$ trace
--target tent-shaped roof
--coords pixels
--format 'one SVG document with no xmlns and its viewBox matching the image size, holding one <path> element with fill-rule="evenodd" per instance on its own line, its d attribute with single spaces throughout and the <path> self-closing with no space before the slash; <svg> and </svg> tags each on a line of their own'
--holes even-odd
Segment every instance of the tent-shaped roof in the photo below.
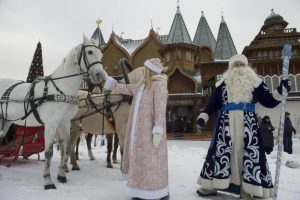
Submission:
<svg viewBox="0 0 300 200">
<path fill-rule="evenodd" d="M 216 41 L 209 26 L 205 17 L 203 11 L 200 13 L 202 13 L 201 17 L 199 21 L 197 29 L 194 37 L 193 44 L 197 46 L 210 46 L 213 51 L 215 50 L 216 42 Z"/>
<path fill-rule="evenodd" d="M 226 23 L 223 16 L 222 15 L 222 19 L 219 28 L 218 36 L 216 45 L 215 52 L 214 56 L 216 60 L 225 60 L 230 58 L 234 55 L 238 53 L 237 52 L 234 44 L 230 33 Z"/>
<path fill-rule="evenodd" d="M 97 20 L 96 22 L 98 25 L 93 34 L 91 38 L 92 39 L 98 42 L 98 46 L 101 47 L 105 45 L 105 43 L 104 38 L 100 29 L 99 26 L 101 22 L 101 20 Z"/>
<path fill-rule="evenodd" d="M 187 29 L 185 23 L 181 14 L 179 5 L 177 5 L 177 9 L 172 25 L 168 36 L 167 43 L 167 44 L 171 44 L 184 43 L 190 44 L 192 43 Z"/>
</svg>

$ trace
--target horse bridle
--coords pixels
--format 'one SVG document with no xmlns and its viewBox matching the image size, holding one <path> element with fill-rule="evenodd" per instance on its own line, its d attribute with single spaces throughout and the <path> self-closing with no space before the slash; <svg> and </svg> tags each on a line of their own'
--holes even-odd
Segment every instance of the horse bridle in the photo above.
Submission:
<svg viewBox="0 0 300 200">
<path fill-rule="evenodd" d="M 102 66 L 102 62 L 101 61 L 97 61 L 92 63 L 89 63 L 85 49 L 88 47 L 94 47 L 100 50 L 101 52 L 101 50 L 98 46 L 94 45 L 86 45 L 82 44 L 82 45 L 79 56 L 78 57 L 78 61 L 77 63 L 79 67 L 80 74 L 87 74 L 88 76 L 88 73 L 91 67 L 96 64 L 101 64 Z M 83 59 L 85 66 L 85 68 L 87 69 L 86 73 L 83 69 L 81 65 L 81 63 L 82 59 Z M 88 54 L 90 54 L 89 52 L 91 51 L 88 51 Z"/>
</svg>

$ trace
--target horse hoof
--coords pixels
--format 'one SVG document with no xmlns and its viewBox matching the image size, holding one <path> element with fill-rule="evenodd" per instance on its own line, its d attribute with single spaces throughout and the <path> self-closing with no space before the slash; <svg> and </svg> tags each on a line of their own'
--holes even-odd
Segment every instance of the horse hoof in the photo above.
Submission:
<svg viewBox="0 0 300 200">
<path fill-rule="evenodd" d="M 111 164 L 107 164 L 107 166 L 105 167 L 109 168 L 113 168 L 113 165 Z"/>
<path fill-rule="evenodd" d="M 90 160 L 95 160 L 95 157 L 90 157 Z"/>
<path fill-rule="evenodd" d="M 44 188 L 45 190 L 52 189 L 56 189 L 56 186 L 53 184 L 49 184 L 51 185 L 45 185 Z"/>
<path fill-rule="evenodd" d="M 62 183 L 66 183 L 67 181 L 66 177 L 60 176 L 58 174 L 57 179 L 58 181 Z"/>
<path fill-rule="evenodd" d="M 72 170 L 74 171 L 78 170 L 76 171 L 80 170 L 79 166 L 74 166 L 73 165 Z"/>
</svg>

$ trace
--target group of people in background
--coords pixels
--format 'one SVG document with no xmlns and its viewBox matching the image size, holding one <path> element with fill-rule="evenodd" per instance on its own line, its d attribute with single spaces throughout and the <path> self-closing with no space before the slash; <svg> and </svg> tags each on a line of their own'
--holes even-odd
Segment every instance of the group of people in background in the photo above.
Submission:
<svg viewBox="0 0 300 200">
<path fill-rule="evenodd" d="M 266 115 L 262 118 L 259 126 L 262 134 L 262 138 L 266 154 L 270 154 L 273 150 L 274 146 L 274 141 L 275 139 L 277 143 L 276 137 L 274 137 L 274 132 L 275 128 L 272 124 L 270 120 L 270 117 Z M 283 137 L 283 142 L 284 152 L 288 152 L 287 153 L 292 155 L 293 151 L 292 145 L 293 147 L 292 136 L 294 134 L 296 134 L 296 131 L 292 124 L 290 117 L 290 113 L 286 111 L 285 116 L 284 126 Z"/>
</svg>

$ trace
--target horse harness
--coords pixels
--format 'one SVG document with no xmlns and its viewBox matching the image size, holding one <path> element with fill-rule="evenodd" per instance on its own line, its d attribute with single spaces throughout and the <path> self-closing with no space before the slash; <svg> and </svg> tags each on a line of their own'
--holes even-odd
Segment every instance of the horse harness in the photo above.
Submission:
<svg viewBox="0 0 300 200">
<path fill-rule="evenodd" d="M 39 114 L 37 110 L 38 107 L 45 102 L 49 101 L 56 102 L 63 102 L 73 104 L 78 104 L 79 100 L 78 96 L 69 95 L 65 95 L 57 86 L 53 80 L 50 76 L 46 76 L 44 80 L 45 84 L 42 97 L 36 98 L 34 92 L 35 86 L 38 81 L 34 81 L 31 85 L 30 92 L 29 90 L 27 103 L 26 107 L 24 102 L 25 117 L 24 115 L 23 119 L 24 119 L 32 113 L 40 124 L 44 124 L 42 120 L 40 118 Z M 48 83 L 50 80 L 54 87 L 60 94 L 55 94 L 49 95 L 48 92 Z M 27 110 L 28 106 L 29 104 L 31 107 L 30 111 Z"/>
<path fill-rule="evenodd" d="M 15 87 L 23 83 L 23 81 L 16 83 L 8 88 L 4 93 L 1 98 L 0 103 L 2 114 L 0 117 L 4 123 L 2 125 L 3 127 L 6 121 L 10 121 L 25 120 L 32 112 L 39 124 L 44 124 L 40 118 L 39 114 L 37 110 L 38 107 L 45 102 L 49 101 L 56 102 L 62 102 L 74 104 L 78 104 L 79 100 L 78 96 L 66 95 L 57 87 L 54 81 L 55 80 L 61 79 L 87 74 L 89 70 L 93 65 L 98 64 L 102 64 L 100 60 L 92 63 L 89 63 L 85 49 L 85 48 L 90 47 L 94 47 L 100 50 L 99 46 L 91 45 L 82 45 L 78 59 L 77 63 L 79 67 L 79 73 L 55 78 L 51 78 L 51 76 L 49 76 L 38 78 L 31 84 L 30 89 L 26 96 L 24 102 L 23 100 L 25 115 L 18 119 L 12 119 L 14 120 L 7 119 L 7 110 L 9 102 L 21 102 L 18 100 L 13 100 L 9 99 L 10 94 Z M 42 80 L 46 83 L 44 88 L 42 97 L 34 98 L 34 90 L 36 83 Z M 50 80 L 54 87 L 60 94 L 56 94 L 50 95 L 48 93 L 48 83 Z M 83 59 L 85 66 L 87 70 L 86 72 L 82 69 L 81 64 L 81 59 Z M 6 111 L 4 115 L 3 108 L 3 104 L 7 105 L 5 109 Z M 28 109 L 30 104 L 31 108 L 29 111 Z M 90 54 L 89 50 L 87 54 Z"/>
<path fill-rule="evenodd" d="M 102 130 L 102 136 L 104 133 L 104 119 L 106 115 L 108 119 L 112 124 L 113 126 L 116 130 L 115 123 L 115 119 L 114 114 L 119 108 L 121 104 L 121 103 L 126 102 L 129 104 L 131 104 L 133 97 L 129 95 L 119 94 L 122 95 L 122 99 L 118 101 L 114 102 L 111 102 L 110 99 L 111 94 L 109 93 L 105 93 L 104 95 L 104 99 L 103 104 L 101 108 L 98 108 L 98 107 L 92 99 L 91 96 L 93 88 L 94 87 L 90 88 L 89 89 L 88 94 L 86 100 L 86 104 L 88 104 L 88 102 L 92 105 L 95 110 L 91 112 L 89 112 L 73 120 L 80 120 L 80 121 L 85 118 L 93 115 L 97 113 L 103 114 L 102 115 L 102 125 L 103 123 Z M 130 84 L 130 83 L 125 67 L 131 72 L 133 69 L 131 65 L 127 59 L 123 58 L 122 57 L 119 61 L 119 66 L 124 78 L 126 84 Z M 113 112 L 112 107 L 116 106 L 117 104 L 117 106 Z"/>
<path fill-rule="evenodd" d="M 9 97 L 13 89 L 17 86 L 24 83 L 23 81 L 21 82 L 16 83 L 8 88 L 4 93 L 1 98 L 0 102 L 2 114 L 1 118 L 2 118 L 3 122 L 8 121 L 12 121 L 23 120 L 25 119 L 32 113 L 40 124 L 44 124 L 39 115 L 37 108 L 41 105 L 46 102 L 61 102 L 74 104 L 78 104 L 79 100 L 78 96 L 66 95 L 58 88 L 53 80 L 50 76 L 48 76 L 44 78 L 44 80 L 45 84 L 42 97 L 39 97 L 35 98 L 34 90 L 36 85 L 41 79 L 35 81 L 31 84 L 30 89 L 26 96 L 24 102 L 23 100 L 24 105 L 24 109 L 25 115 L 22 117 L 18 119 L 7 119 L 7 113 L 8 103 L 11 102 L 17 102 L 19 101 L 9 99 Z M 48 92 L 48 82 L 51 81 L 54 87 L 59 93 L 60 94 L 53 94 L 49 95 Z M 4 110 L 3 105 L 5 104 L 5 112 L 3 112 Z"/>
</svg>

